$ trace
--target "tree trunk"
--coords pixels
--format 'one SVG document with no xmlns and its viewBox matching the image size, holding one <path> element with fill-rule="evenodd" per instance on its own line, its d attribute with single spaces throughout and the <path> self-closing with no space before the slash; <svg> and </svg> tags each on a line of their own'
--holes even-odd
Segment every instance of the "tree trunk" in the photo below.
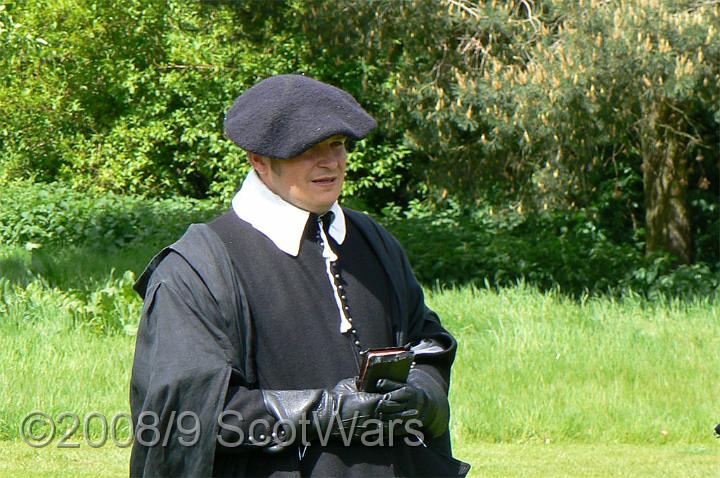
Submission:
<svg viewBox="0 0 720 478">
<path fill-rule="evenodd" d="M 646 233 L 646 253 L 665 251 L 674 254 L 678 264 L 687 264 L 691 262 L 691 230 L 687 202 L 687 193 L 688 179 L 686 146 L 677 134 L 667 127 L 672 121 L 664 121 L 672 118 L 673 114 L 663 115 L 659 114 L 657 105 L 653 105 L 642 120 L 641 132 L 641 141 Z"/>
</svg>

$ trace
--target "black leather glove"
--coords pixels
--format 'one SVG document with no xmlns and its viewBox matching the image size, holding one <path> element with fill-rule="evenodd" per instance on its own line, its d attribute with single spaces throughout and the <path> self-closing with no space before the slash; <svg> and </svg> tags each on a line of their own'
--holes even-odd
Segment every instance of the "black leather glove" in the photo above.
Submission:
<svg viewBox="0 0 720 478">
<path fill-rule="evenodd" d="M 371 393 L 358 391 L 355 378 L 347 378 L 339 382 L 330 390 L 315 389 L 301 390 L 263 390 L 262 394 L 266 409 L 275 419 L 284 423 L 285 432 L 279 437 L 273 437 L 274 441 L 269 446 L 268 451 L 275 451 L 301 441 L 303 427 L 305 430 L 304 439 L 311 440 L 321 437 L 346 438 L 357 439 L 374 424 L 367 421 L 378 419 L 377 408 L 384 395 L 391 392 L 404 385 L 388 381 L 379 387 L 380 393 Z M 294 441 L 292 435 L 290 427 L 294 428 Z"/>
<path fill-rule="evenodd" d="M 396 387 L 396 390 L 386 393 L 377 409 L 377 413 L 384 421 L 398 419 L 405 421 L 410 418 L 417 418 L 422 422 L 424 430 L 436 437 L 441 435 L 448 429 L 449 415 L 449 403 L 444 386 L 428 372 L 417 367 L 413 367 L 410 371 L 406 385 L 388 380 L 382 380 L 377 383 L 386 387 Z"/>
</svg>

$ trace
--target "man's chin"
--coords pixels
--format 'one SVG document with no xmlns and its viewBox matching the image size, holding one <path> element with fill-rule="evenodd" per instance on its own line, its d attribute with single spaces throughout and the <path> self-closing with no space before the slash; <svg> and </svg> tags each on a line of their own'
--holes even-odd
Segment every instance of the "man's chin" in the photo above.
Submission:
<svg viewBox="0 0 720 478">
<path fill-rule="evenodd" d="M 339 199 L 339 194 L 329 194 L 327 195 L 323 195 L 323 197 L 315 200 L 311 205 L 313 209 L 307 209 L 318 214 L 322 214 L 330 210 L 331 206 Z"/>
<path fill-rule="evenodd" d="M 301 207 L 307 211 L 314 213 L 318 215 L 322 215 L 330 210 L 333 205 L 337 199 L 336 199 L 331 202 L 316 203 L 311 205 L 307 205 L 307 207 Z"/>
</svg>

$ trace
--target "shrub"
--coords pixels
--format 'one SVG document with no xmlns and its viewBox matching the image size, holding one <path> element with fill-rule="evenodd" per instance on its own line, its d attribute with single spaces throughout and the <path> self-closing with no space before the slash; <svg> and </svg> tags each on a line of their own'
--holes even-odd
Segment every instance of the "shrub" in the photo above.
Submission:
<svg viewBox="0 0 720 478">
<path fill-rule="evenodd" d="M 0 277 L 0 314 L 9 322 L 18 325 L 29 322 L 35 324 L 51 324 L 58 330 L 63 328 L 70 329 L 82 328 L 98 334 L 134 334 L 137 328 L 142 302 L 132 288 L 135 278 L 135 274 L 128 270 L 119 278 L 113 269 L 106 279 L 91 289 L 73 289 L 65 290 L 52 286 L 42 277 L 37 277 L 25 284 L 16 284 L 4 277 Z"/>
<path fill-rule="evenodd" d="M 494 211 L 490 209 L 470 211 L 452 202 L 445 210 L 431 210 L 417 202 L 405 213 L 394 207 L 385 208 L 382 221 L 404 245 L 418 279 L 425 284 L 437 283 L 450 285 L 471 283 L 493 287 L 512 285 L 522 280 L 545 290 L 556 288 L 577 296 L 588 292 L 621 294 L 630 291 L 652 298 L 662 296 L 710 295 L 720 291 L 720 267 L 701 264 L 676 268 L 670 254 L 645 256 L 642 242 L 633 243 L 631 238 L 623 242 L 613 241 L 598 224 L 597 216 L 591 211 L 582 210 L 574 213 L 522 214 L 512 210 Z"/>
<path fill-rule="evenodd" d="M 169 242 L 177 238 L 190 222 L 203 222 L 216 213 L 220 207 L 219 203 L 185 198 L 153 199 L 123 196 L 111 193 L 80 192 L 58 183 L 46 183 L 14 182 L 2 188 L 0 192 L 0 241 L 6 244 L 26 245 L 31 248 L 47 245 L 83 244 L 100 247 L 120 247 L 130 243 L 151 240 L 155 242 Z"/>
</svg>

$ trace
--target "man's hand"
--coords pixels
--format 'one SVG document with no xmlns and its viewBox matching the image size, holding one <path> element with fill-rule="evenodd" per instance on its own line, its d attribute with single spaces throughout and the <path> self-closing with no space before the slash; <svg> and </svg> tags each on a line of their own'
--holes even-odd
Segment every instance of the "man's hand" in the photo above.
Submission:
<svg viewBox="0 0 720 478">
<path fill-rule="evenodd" d="M 277 420 L 281 420 L 299 431 L 304 425 L 306 432 L 305 437 L 310 440 L 327 436 L 338 438 L 350 437 L 356 440 L 374 424 L 368 420 L 382 419 L 377 410 L 386 393 L 391 393 L 406 385 L 388 381 L 380 387 L 380 394 L 358 391 L 355 378 L 347 378 L 340 381 L 330 390 L 315 389 L 301 390 L 262 390 L 263 401 L 268 412 Z M 268 447 L 268 451 L 276 451 L 291 444 L 279 441 Z"/>
<path fill-rule="evenodd" d="M 427 372 L 417 368 L 412 368 L 409 374 L 407 384 L 382 379 L 378 383 L 378 387 L 384 390 L 395 389 L 385 393 L 377 408 L 377 414 L 384 421 L 399 419 L 405 421 L 411 418 L 417 418 L 422 422 L 424 429 L 434 436 L 440 436 L 447 430 L 449 418 L 449 405 L 446 393 L 442 385 Z"/>
<path fill-rule="evenodd" d="M 336 429 L 339 421 L 344 426 L 347 434 L 350 427 L 354 424 L 353 436 L 359 436 L 366 428 L 365 424 L 368 420 L 381 418 L 378 412 L 378 407 L 386 392 L 390 392 L 399 389 L 404 384 L 388 383 L 379 389 L 380 393 L 363 392 L 357 389 L 355 378 L 347 378 L 342 380 L 331 390 L 329 396 L 335 403 L 328 412 L 336 416 L 330 418 L 329 426 L 333 426 L 332 435 L 337 437 L 340 431 Z"/>
<path fill-rule="evenodd" d="M 377 411 L 378 418 L 385 421 L 400 419 L 405 420 L 411 418 L 420 418 L 424 412 L 428 399 L 426 393 L 421 389 L 406 383 L 397 382 L 387 379 L 380 379 L 377 383 L 377 388 L 382 392 L 388 392 L 383 394 L 382 401 L 379 403 Z"/>
</svg>

